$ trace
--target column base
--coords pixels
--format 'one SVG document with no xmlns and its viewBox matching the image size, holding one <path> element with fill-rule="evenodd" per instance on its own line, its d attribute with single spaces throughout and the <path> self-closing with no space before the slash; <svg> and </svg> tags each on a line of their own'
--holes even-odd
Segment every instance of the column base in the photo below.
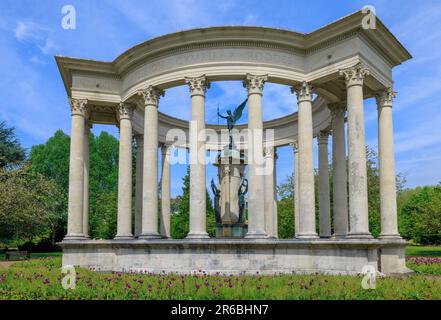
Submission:
<svg viewBox="0 0 441 320">
<path fill-rule="evenodd" d="M 245 236 L 246 239 L 267 239 L 268 237 L 268 236 L 265 232 L 259 231 L 250 231 L 252 232 L 248 232 Z"/>
<path fill-rule="evenodd" d="M 314 232 L 315 233 L 300 233 L 295 237 L 298 239 L 319 239 L 319 238 L 318 234 Z"/>
<path fill-rule="evenodd" d="M 398 234 L 381 234 L 380 232 L 380 236 L 379 234 L 378 239 L 383 240 L 403 240 L 403 238 Z"/>
<path fill-rule="evenodd" d="M 134 236 L 132 235 L 116 235 L 114 238 L 114 240 L 130 240 L 134 239 Z"/>
<path fill-rule="evenodd" d="M 210 238 L 208 234 L 209 233 L 203 232 L 192 232 L 187 235 L 186 239 L 208 239 Z"/>
<path fill-rule="evenodd" d="M 152 239 L 160 239 L 161 237 L 162 236 L 158 233 L 143 233 L 138 236 L 138 239 L 147 239 L 145 240 Z"/>
<path fill-rule="evenodd" d="M 347 238 L 347 233 L 343 234 L 333 234 L 331 237 L 331 239 L 336 240 L 342 240 Z"/>
<path fill-rule="evenodd" d="M 86 240 L 89 238 L 82 234 L 71 233 L 66 235 L 63 240 L 64 241 Z"/>
<path fill-rule="evenodd" d="M 353 233 L 349 232 L 346 238 L 349 239 L 374 239 L 374 237 L 369 232 L 365 233 Z"/>
</svg>

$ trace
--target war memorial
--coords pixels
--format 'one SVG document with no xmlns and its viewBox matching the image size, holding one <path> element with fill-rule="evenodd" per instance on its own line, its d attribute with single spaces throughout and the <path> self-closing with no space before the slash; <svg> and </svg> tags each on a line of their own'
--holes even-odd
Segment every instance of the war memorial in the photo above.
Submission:
<svg viewBox="0 0 441 320">
<path fill-rule="evenodd" d="M 392 115 L 394 93 L 392 69 L 412 57 L 381 21 L 377 20 L 375 29 L 366 29 L 361 26 L 362 12 L 356 12 L 308 34 L 262 27 L 215 27 L 189 30 L 166 35 L 147 41 L 129 49 L 111 62 L 63 57 L 55 57 L 71 104 L 72 118 L 68 212 L 68 231 L 63 241 L 63 264 L 92 268 L 103 271 L 135 271 L 188 273 L 201 269 L 210 274 L 302 273 L 357 274 L 367 265 L 386 275 L 407 273 L 404 252 L 406 243 L 398 234 Z M 118 126 L 120 135 L 117 228 L 115 239 L 97 240 L 88 237 L 88 139 L 90 127 L 95 123 Z M 381 212 L 381 235 L 374 239 L 369 230 L 364 114 L 364 99 L 376 97 L 378 113 L 378 135 Z M 188 149 L 190 161 L 190 224 L 187 239 L 170 239 L 171 195 L 170 159 L 174 149 Z M 283 146 L 291 146 L 294 156 L 295 192 L 295 238 L 278 240 L 275 167 L 277 160 L 276 149 Z M 205 120 L 205 96 L 213 81 L 241 80 L 248 98 L 226 114 L 219 114 L 224 124 L 208 124 Z M 293 106 L 297 101 L 298 111 L 281 118 L 264 122 L 262 98 L 268 81 L 292 87 Z M 160 112 L 160 99 L 169 88 L 187 85 L 192 105 L 175 107 L 191 109 L 191 121 L 185 121 Z M 216 238 L 210 238 L 206 230 L 206 188 L 212 189 L 216 214 Z M 218 178 L 206 182 L 206 151 L 217 153 Z M 319 211 L 315 207 L 315 196 L 313 150 L 314 137 L 318 143 L 319 175 Z M 132 167 L 132 139 L 136 141 L 136 166 Z M 248 115 L 247 124 L 237 124 L 245 107 Z M 218 139 L 207 138 L 207 131 L 217 133 Z M 328 160 L 330 155 L 333 173 L 331 184 Z M 132 191 L 132 174 L 136 177 L 136 188 Z M 172 132 L 184 132 L 184 138 L 174 136 Z M 136 198 L 132 206 L 132 192 Z"/>
</svg>

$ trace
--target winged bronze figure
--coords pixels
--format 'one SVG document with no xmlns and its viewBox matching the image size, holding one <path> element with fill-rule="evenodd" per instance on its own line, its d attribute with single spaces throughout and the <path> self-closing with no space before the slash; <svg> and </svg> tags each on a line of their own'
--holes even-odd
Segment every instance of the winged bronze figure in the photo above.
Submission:
<svg viewBox="0 0 441 320">
<path fill-rule="evenodd" d="M 244 109 L 248 100 L 248 98 L 247 97 L 233 112 L 229 109 L 226 116 L 221 115 L 218 111 L 217 115 L 220 117 L 227 120 L 227 126 L 229 131 L 231 131 L 234 127 L 236 123 L 241 117 Z"/>
</svg>

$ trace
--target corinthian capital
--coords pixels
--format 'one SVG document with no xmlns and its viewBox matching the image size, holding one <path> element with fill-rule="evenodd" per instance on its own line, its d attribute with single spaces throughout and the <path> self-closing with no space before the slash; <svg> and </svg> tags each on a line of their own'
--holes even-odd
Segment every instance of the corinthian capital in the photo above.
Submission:
<svg viewBox="0 0 441 320">
<path fill-rule="evenodd" d="M 379 92 L 375 97 L 377 102 L 377 106 L 378 108 L 387 107 L 392 107 L 393 99 L 396 97 L 397 93 L 398 92 L 393 91 L 392 87 L 388 87 L 383 91 Z"/>
<path fill-rule="evenodd" d="M 296 93 L 298 102 L 305 101 L 312 101 L 312 96 L 314 92 L 314 88 L 311 84 L 304 81 L 299 85 L 296 87 L 292 87 L 291 90 L 292 93 Z"/>
<path fill-rule="evenodd" d="M 199 77 L 186 77 L 185 80 L 186 84 L 188 84 L 190 91 L 191 96 L 198 95 L 205 96 L 206 91 L 209 87 L 210 89 L 210 84 L 205 75 L 203 75 Z"/>
<path fill-rule="evenodd" d="M 328 109 L 329 109 L 331 113 L 332 119 L 333 120 L 336 118 L 341 118 L 345 116 L 346 111 L 347 107 L 346 108 L 346 103 L 340 102 L 336 102 L 338 103 L 332 103 L 328 105 Z"/>
<path fill-rule="evenodd" d="M 158 106 L 160 97 L 164 95 L 164 91 L 158 88 L 154 87 L 150 85 L 146 88 L 138 91 L 138 96 L 140 96 L 144 105 L 145 106 L 149 105 Z"/>
<path fill-rule="evenodd" d="M 121 119 L 126 119 L 130 120 L 132 119 L 135 107 L 134 105 L 127 103 L 122 102 L 118 104 L 117 113 L 118 117 L 121 121 Z"/>
<path fill-rule="evenodd" d="M 77 115 L 82 116 L 86 118 L 88 118 L 89 112 L 88 104 L 88 100 L 86 99 L 79 99 L 69 98 L 69 102 L 71 107 L 71 114 L 73 115 Z"/>
<path fill-rule="evenodd" d="M 362 86 L 364 81 L 365 77 L 370 74 L 370 71 L 360 63 L 352 67 L 342 70 L 338 71 L 340 75 L 345 77 L 346 86 L 348 87 L 356 85 Z"/>
<path fill-rule="evenodd" d="M 328 138 L 330 134 L 330 130 L 328 129 L 324 129 L 326 130 L 322 130 L 317 134 L 317 138 L 318 144 L 327 144 L 328 142 Z"/>
<path fill-rule="evenodd" d="M 250 94 L 261 94 L 263 93 L 264 85 L 267 80 L 267 75 L 263 75 L 257 76 L 259 75 L 246 74 L 246 78 L 243 82 L 243 86 L 247 89 L 249 95 Z"/>
</svg>

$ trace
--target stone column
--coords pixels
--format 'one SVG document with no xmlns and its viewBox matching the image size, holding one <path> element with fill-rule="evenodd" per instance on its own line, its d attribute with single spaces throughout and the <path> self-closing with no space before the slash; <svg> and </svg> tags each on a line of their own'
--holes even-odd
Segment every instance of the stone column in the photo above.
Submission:
<svg viewBox="0 0 441 320">
<path fill-rule="evenodd" d="M 314 175 L 313 154 L 313 134 L 312 111 L 312 101 L 313 89 L 310 83 L 303 82 L 294 90 L 297 94 L 298 108 L 298 125 L 299 163 L 299 210 L 300 215 L 299 220 L 299 229 L 298 238 L 307 239 L 319 238 L 316 232 L 315 213 Z"/>
<path fill-rule="evenodd" d="M 138 237 L 142 232 L 142 208 L 143 200 L 142 196 L 143 190 L 143 167 L 144 145 L 144 139 L 143 134 L 136 134 L 135 137 L 137 149 L 136 150 L 136 179 L 135 202 L 135 236 Z"/>
<path fill-rule="evenodd" d="M 325 238 L 331 238 L 331 224 L 330 201 L 329 171 L 328 150 L 328 144 L 329 130 L 323 130 L 318 134 L 317 138 L 318 142 L 319 160 L 319 205 L 320 237 Z"/>
<path fill-rule="evenodd" d="M 391 88 L 388 88 L 376 96 L 378 111 L 378 129 L 379 151 L 378 150 L 379 163 L 380 197 L 381 231 L 379 238 L 386 239 L 401 239 L 398 230 L 397 212 L 396 191 L 396 178 L 395 171 L 394 146 L 392 112 L 392 102 L 396 94 Z"/>
<path fill-rule="evenodd" d="M 347 183 L 347 176 L 345 130 L 345 119 L 346 105 L 342 104 L 333 104 L 330 109 L 332 114 L 332 155 L 333 177 L 333 198 L 334 238 L 343 238 L 347 236 L 348 230 L 348 206 Z"/>
<path fill-rule="evenodd" d="M 345 77 L 347 92 L 348 130 L 348 165 L 349 199 L 350 231 L 347 237 L 356 238 L 373 238 L 369 232 L 368 209 L 367 176 L 365 135 L 364 118 L 363 84 L 365 76 L 370 72 L 360 64 L 339 72 Z"/>
<path fill-rule="evenodd" d="M 63 240 L 82 240 L 86 238 L 83 232 L 84 183 L 84 152 L 85 120 L 88 116 L 88 111 L 87 100 L 83 99 L 71 99 L 69 101 L 71 106 L 72 120 L 70 151 L 69 185 L 68 204 L 68 219 L 67 234 Z"/>
<path fill-rule="evenodd" d="M 171 146 L 162 143 L 161 147 L 162 159 L 161 182 L 161 205 L 160 228 L 160 233 L 163 238 L 171 238 L 171 231 L 170 227 L 171 219 L 171 183 L 170 160 Z"/>
<path fill-rule="evenodd" d="M 132 105 L 124 103 L 120 103 L 118 107 L 118 113 L 120 133 L 119 150 L 119 163 L 118 167 L 119 171 L 118 180 L 118 204 L 117 227 L 117 233 L 114 239 L 129 239 L 133 238 L 132 229 L 132 121 L 134 108 Z"/>
<path fill-rule="evenodd" d="M 189 86 L 191 98 L 191 112 L 189 157 L 190 161 L 190 226 L 187 238 L 192 239 L 200 239 L 209 238 L 206 228 L 206 169 L 205 165 L 206 161 L 206 151 L 205 142 L 206 138 L 205 129 L 205 97 L 206 91 L 209 87 L 209 83 L 204 75 L 196 78 L 186 78 L 186 82 Z"/>
<path fill-rule="evenodd" d="M 273 234 L 275 238 L 278 238 L 278 212 L 277 193 L 277 176 L 276 165 L 278 157 L 277 152 L 277 148 L 275 148 L 274 151 L 274 166 L 273 173 L 274 183 L 273 181 L 274 189 L 274 214 L 273 225 L 274 229 L 273 230 Z"/>
<path fill-rule="evenodd" d="M 83 176 L 84 174 L 83 197 L 83 233 L 87 239 L 89 238 L 88 234 L 89 228 L 89 142 L 90 130 L 92 127 L 92 123 L 87 119 L 85 123 L 84 140 L 84 171 Z"/>
<path fill-rule="evenodd" d="M 274 208 L 275 210 L 274 199 L 274 147 L 268 147 L 268 146 L 264 148 L 265 162 L 266 169 L 264 179 L 265 186 L 264 195 L 264 204 L 265 226 L 265 230 L 269 238 L 276 238 L 277 236 L 275 233 Z"/>
<path fill-rule="evenodd" d="M 264 85 L 267 80 L 267 75 L 261 75 L 259 76 L 255 75 L 247 74 L 244 83 L 248 93 L 248 179 L 249 183 L 248 202 L 248 215 L 249 219 L 248 226 L 248 230 L 246 238 L 263 238 L 267 236 L 265 229 L 265 221 L 264 202 L 264 174 L 263 141 L 262 98 Z"/>
<path fill-rule="evenodd" d="M 294 206 L 294 223 L 295 237 L 297 237 L 299 232 L 299 222 L 300 218 L 299 211 L 299 187 L 298 189 L 299 183 L 299 161 L 298 144 L 296 141 L 294 144 L 293 142 L 294 160 L 294 167 L 293 178 L 294 190 L 293 194 Z"/>
<path fill-rule="evenodd" d="M 151 239 L 160 238 L 158 230 L 158 105 L 160 97 L 164 95 L 163 91 L 153 86 L 148 86 L 147 88 L 138 92 L 141 97 L 145 108 L 144 121 L 144 146 L 143 179 L 143 190 L 142 219 L 142 234 L 137 238 L 144 239 Z"/>
</svg>

